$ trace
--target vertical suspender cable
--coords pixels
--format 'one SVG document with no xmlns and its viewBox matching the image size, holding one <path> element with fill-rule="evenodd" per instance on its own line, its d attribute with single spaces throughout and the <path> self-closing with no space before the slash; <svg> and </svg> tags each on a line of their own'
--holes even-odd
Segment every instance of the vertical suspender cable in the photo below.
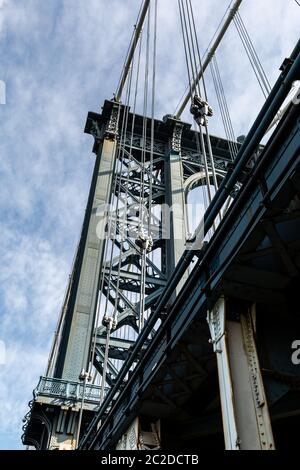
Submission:
<svg viewBox="0 0 300 470">
<path fill-rule="evenodd" d="M 239 12 L 237 12 L 236 18 L 237 22 L 239 22 L 241 30 L 242 31 L 244 32 L 244 36 L 246 41 L 247 41 L 248 47 L 252 54 L 253 60 L 254 60 L 258 70 L 260 74 L 261 79 L 267 93 L 269 94 L 271 90 L 271 86 L 267 76 L 260 60 L 253 43 L 249 34 L 242 18 Z"/>
<path fill-rule="evenodd" d="M 215 67 L 217 79 L 219 83 L 220 90 L 222 99 L 224 104 L 224 108 L 227 118 L 229 133 L 230 138 L 234 153 L 234 159 L 238 151 L 238 148 L 234 131 L 231 118 L 230 115 L 225 93 L 221 77 L 217 60 L 216 55 L 215 55 L 213 60 Z"/>
<path fill-rule="evenodd" d="M 178 5 L 179 9 L 180 19 L 182 33 L 184 48 L 185 58 L 187 71 L 188 75 L 188 79 L 190 91 L 190 96 L 192 96 L 192 80 L 190 72 L 187 49 L 187 43 L 184 30 L 183 19 L 182 15 L 181 8 L 180 0 L 178 0 Z"/>
<path fill-rule="evenodd" d="M 188 6 L 188 0 L 186 0 L 189 19 L 189 23 L 191 24 L 190 20 L 190 16 L 191 16 L 193 28 L 193 33 L 195 38 L 196 48 L 198 56 L 199 66 L 202 70 L 202 63 L 199 45 L 198 37 L 195 24 L 195 20 L 193 10 L 192 2 L 193 1 L 189 0 L 189 9 Z M 205 123 L 206 138 L 208 151 L 210 159 L 212 171 L 213 181 L 215 187 L 215 191 L 217 191 L 218 187 L 217 179 L 215 170 L 214 161 L 208 130 L 207 124 Z M 202 74 L 202 78 L 204 93 L 205 100 L 207 101 L 207 92 L 205 82 L 204 74 Z M 198 81 L 199 87 L 199 93 L 201 97 L 200 80 Z M 194 53 L 195 59 L 195 65 L 197 71 L 197 63 L 196 56 Z M 207 185 L 210 186 L 210 178 Z M 200 129 L 201 134 L 202 129 Z M 193 49 L 194 51 L 194 46 Z"/>
<path fill-rule="evenodd" d="M 217 27 L 215 32 L 208 45 L 203 55 L 204 58 L 207 54 L 209 50 L 210 46 L 214 40 L 217 34 L 221 27 L 225 17 L 228 11 L 233 0 L 231 0 L 231 1 L 223 15 Z M 174 112 L 174 115 L 177 115 L 178 111 L 178 109 L 181 103 L 186 95 L 186 94 L 190 89 L 190 94 L 192 97 L 192 88 L 188 85 L 182 95 L 178 103 Z M 201 78 L 200 76 L 199 80 Z"/>
<path fill-rule="evenodd" d="M 140 64 L 141 59 L 142 39 L 142 31 L 139 40 L 140 40 L 138 56 L 135 84 L 135 87 L 132 114 L 131 130 L 129 152 L 129 156 L 131 156 L 133 144 L 133 139 L 135 123 L 136 113 L 136 109 L 138 86 L 139 82 Z M 122 253 L 124 245 L 124 234 L 126 233 L 121 234 L 120 255 L 118 265 L 118 281 L 120 276 L 121 263 L 122 259 Z M 124 228 L 124 232 L 125 232 L 126 218 L 127 211 L 128 207 L 128 197 L 125 197 L 125 203 L 123 209 L 123 213 L 122 224 Z M 129 162 L 125 184 L 125 187 L 128 188 L 129 182 L 130 164 L 132 160 L 129 160 Z M 113 318 L 117 315 L 117 297 L 114 306 Z"/>
<path fill-rule="evenodd" d="M 152 207 L 152 201 L 153 169 L 154 140 L 154 122 L 155 106 L 155 102 L 156 70 L 156 58 L 157 36 L 157 0 L 155 0 L 154 11 L 154 20 L 153 43 L 153 52 L 152 65 L 153 69 L 152 74 L 152 89 L 151 112 L 151 136 L 150 159 L 150 163 L 149 172 L 150 176 L 149 187 L 149 204 L 148 227 L 148 231 L 149 237 L 151 234 L 151 229 Z"/>
<path fill-rule="evenodd" d="M 217 49 L 222 40 L 236 13 L 238 9 L 242 2 L 242 0 L 235 0 L 234 4 L 230 9 L 228 15 L 215 40 L 206 56 L 205 60 L 202 67 L 198 73 L 196 77 L 196 82 L 192 83 L 191 90 L 187 94 L 184 99 L 180 106 L 176 116 L 179 118 L 184 110 L 192 95 L 192 91 L 196 90 L 196 83 L 201 78 L 203 74 L 210 62 L 211 58 Z"/>
<path fill-rule="evenodd" d="M 243 46 L 247 55 L 252 68 L 262 92 L 265 98 L 266 99 L 270 91 L 270 85 L 263 68 L 254 47 L 249 35 L 243 22 L 240 15 L 236 15 L 234 19 L 234 23 L 239 36 Z"/>
<path fill-rule="evenodd" d="M 147 118 L 148 96 L 149 74 L 149 55 L 150 45 L 151 9 L 149 5 L 147 23 L 146 57 L 145 70 L 144 98 L 143 109 L 143 146 L 142 153 L 141 184 L 140 193 L 139 216 L 139 235 L 145 235 L 144 229 L 145 189 L 146 158 L 147 136 Z M 140 267 L 141 271 L 140 288 L 140 305 L 138 326 L 140 332 L 144 325 L 145 296 L 146 264 L 146 250 L 141 246 Z"/>
<path fill-rule="evenodd" d="M 224 101 L 225 95 L 223 100 L 223 94 L 222 96 L 220 81 L 221 77 L 217 75 L 216 66 L 216 60 L 215 56 L 212 60 L 210 65 L 213 82 L 214 85 L 221 116 L 225 132 L 226 137 L 228 142 L 229 150 L 232 160 L 234 160 L 236 152 L 235 147 L 235 143 L 232 141 L 235 140 L 233 131 L 231 131 L 229 120 L 226 108 Z"/>
</svg>

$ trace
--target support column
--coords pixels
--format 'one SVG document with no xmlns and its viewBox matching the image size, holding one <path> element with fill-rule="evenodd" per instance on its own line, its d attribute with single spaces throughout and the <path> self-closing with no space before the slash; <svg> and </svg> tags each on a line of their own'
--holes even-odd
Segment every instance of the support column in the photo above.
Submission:
<svg viewBox="0 0 300 470">
<path fill-rule="evenodd" d="M 155 423 L 148 423 L 147 429 L 144 429 L 140 418 L 136 417 L 127 430 L 118 442 L 115 450 L 157 450 L 161 449 L 161 442 L 160 419 Z"/>
<path fill-rule="evenodd" d="M 226 303 L 223 295 L 217 302 L 207 318 L 214 348 L 217 356 L 217 360 L 225 446 L 226 450 L 271 450 L 275 448 L 267 402 L 264 389 L 254 337 L 255 305 L 247 311 L 242 313 L 237 321 L 226 319 Z"/>
<path fill-rule="evenodd" d="M 167 259 L 169 275 L 173 272 L 185 248 L 186 239 L 185 200 L 184 190 L 183 171 L 181 156 L 181 141 L 184 124 L 169 117 L 166 122 L 171 131 L 171 136 L 166 156 L 165 174 L 166 192 L 166 203 L 169 209 L 166 211 L 165 224 L 167 227 Z M 176 289 L 179 290 L 183 283 L 184 279 Z"/>
<path fill-rule="evenodd" d="M 61 409 L 57 410 L 57 414 L 53 420 L 52 430 L 49 445 L 48 450 L 75 450 L 77 443 L 76 437 L 76 433 L 78 422 L 78 412 L 69 410 L 67 407 L 61 407 Z"/>
<path fill-rule="evenodd" d="M 97 138 L 102 141 L 97 159 L 94 177 L 94 186 L 92 187 L 80 244 L 81 252 L 81 258 L 76 265 L 77 275 L 77 281 L 73 284 L 63 333 L 60 342 L 60 349 L 57 360 L 56 376 L 61 377 L 66 380 L 77 381 L 82 370 L 87 370 L 89 360 L 91 340 L 98 297 L 98 284 L 105 243 L 105 225 L 98 216 L 103 216 L 104 211 L 110 201 L 112 182 L 115 163 L 115 156 L 116 152 L 119 114 L 119 106 L 116 102 L 112 106 L 108 123 L 102 128 L 102 136 L 96 122 L 95 127 L 98 133 Z"/>
</svg>

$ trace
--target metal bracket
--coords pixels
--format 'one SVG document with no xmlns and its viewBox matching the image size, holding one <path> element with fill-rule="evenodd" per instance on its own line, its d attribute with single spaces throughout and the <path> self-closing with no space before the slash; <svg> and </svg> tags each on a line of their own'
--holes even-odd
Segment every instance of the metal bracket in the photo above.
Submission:
<svg viewBox="0 0 300 470">
<path fill-rule="evenodd" d="M 218 347 L 218 343 L 225 334 L 225 315 L 221 314 L 219 302 L 217 302 L 212 311 L 208 311 L 207 316 L 207 321 L 209 326 L 211 337 L 210 343 L 214 344 L 213 345 L 214 352 L 219 353 L 223 350 Z"/>
</svg>

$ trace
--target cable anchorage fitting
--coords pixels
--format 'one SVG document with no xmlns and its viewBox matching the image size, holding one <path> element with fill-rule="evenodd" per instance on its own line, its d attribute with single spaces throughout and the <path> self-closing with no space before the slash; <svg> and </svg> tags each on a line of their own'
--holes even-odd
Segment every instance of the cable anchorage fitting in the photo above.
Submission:
<svg viewBox="0 0 300 470">
<path fill-rule="evenodd" d="M 79 375 L 79 380 L 82 381 L 86 380 L 90 382 L 92 380 L 92 376 L 89 372 L 84 370 L 85 369 L 82 369 Z"/>
<path fill-rule="evenodd" d="M 211 106 L 203 99 L 198 95 L 194 95 L 190 109 L 190 111 L 198 125 L 200 126 L 204 126 L 208 123 L 208 119 L 206 118 L 213 116 L 213 110 Z"/>
<path fill-rule="evenodd" d="M 117 320 L 111 316 L 107 316 L 107 315 L 103 317 L 102 323 L 107 329 L 112 330 L 116 328 L 117 324 Z"/>
<path fill-rule="evenodd" d="M 153 240 L 151 236 L 152 235 L 147 235 L 143 230 L 139 232 L 138 237 L 135 241 L 136 245 L 141 249 L 144 250 L 149 253 L 150 252 L 151 252 L 153 245 Z"/>
</svg>

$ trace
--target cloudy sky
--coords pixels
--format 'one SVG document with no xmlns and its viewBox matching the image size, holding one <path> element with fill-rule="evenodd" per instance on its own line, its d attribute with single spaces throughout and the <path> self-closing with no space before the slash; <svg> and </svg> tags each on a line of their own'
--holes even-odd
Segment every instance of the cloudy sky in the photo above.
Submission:
<svg viewBox="0 0 300 470">
<path fill-rule="evenodd" d="M 141 0 L 0 0 L 0 80 L 6 84 L 6 104 L 0 104 L 0 208 L 1 212 L 0 247 L 1 260 L 0 281 L 0 443 L 1 449 L 21 449 L 22 418 L 28 409 L 27 404 L 40 375 L 44 373 L 50 346 L 80 230 L 93 166 L 92 139 L 83 133 L 87 111 L 99 111 L 105 98 L 110 99 L 115 90 Z M 240 11 L 272 85 L 276 79 L 283 59 L 290 54 L 298 38 L 300 9 L 294 0 L 244 0 Z M 176 0 L 159 0 L 158 57 L 156 116 L 160 118 L 167 113 L 173 113 L 187 84 L 187 80 Z M 218 55 L 219 63 L 236 135 L 246 133 L 263 102 L 263 98 L 233 26 L 226 36 Z M 205 50 L 230 0 L 193 0 L 201 50 Z M 224 134 L 217 116 L 212 124 L 212 132 Z M 215 100 L 208 75 L 207 80 L 211 102 Z"/>
</svg>

